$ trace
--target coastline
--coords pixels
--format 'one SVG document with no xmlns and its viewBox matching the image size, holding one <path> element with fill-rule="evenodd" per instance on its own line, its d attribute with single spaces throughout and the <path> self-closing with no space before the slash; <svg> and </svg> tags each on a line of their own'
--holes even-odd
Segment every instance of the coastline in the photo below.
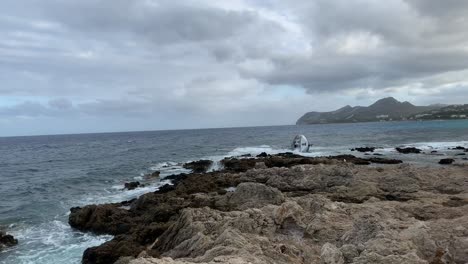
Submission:
<svg viewBox="0 0 468 264">
<path fill-rule="evenodd" d="M 330 157 L 303 157 L 293 154 L 265 155 L 257 157 L 228 158 L 222 161 L 224 170 L 204 173 L 208 168 L 206 163 L 194 173 L 165 177 L 173 181 L 173 185 L 165 185 L 155 192 L 146 194 L 136 199 L 120 203 L 86 206 L 82 208 L 72 208 L 69 220 L 71 226 L 81 231 L 114 235 L 114 239 L 84 252 L 83 263 L 191 263 L 249 263 L 393 263 L 405 260 L 409 263 L 434 263 L 438 259 L 468 257 L 458 248 L 450 248 L 450 236 L 460 233 L 460 229 L 440 233 L 441 221 L 448 227 L 468 226 L 468 188 L 464 180 L 467 176 L 466 164 L 443 166 L 421 166 L 405 164 L 379 157 L 365 157 L 361 158 L 345 155 Z M 424 241 L 403 248 L 401 229 L 407 231 Z M 378 251 L 384 249 L 385 242 L 394 245 L 398 254 L 388 254 Z M 428 249 L 420 248 L 419 243 L 441 245 Z M 412 233 L 411 228 L 426 232 L 422 238 L 416 233 Z M 465 228 L 458 239 L 467 239 L 468 232 Z M 383 248 L 375 249 L 375 242 Z M 339 262 L 325 262 L 330 258 Z M 385 241 L 377 240 L 382 235 Z"/>
</svg>

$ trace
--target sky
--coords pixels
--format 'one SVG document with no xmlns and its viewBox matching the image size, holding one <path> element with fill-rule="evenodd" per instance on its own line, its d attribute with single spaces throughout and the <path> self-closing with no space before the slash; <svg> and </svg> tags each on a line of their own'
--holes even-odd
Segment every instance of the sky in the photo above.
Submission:
<svg viewBox="0 0 468 264">
<path fill-rule="evenodd" d="M 55 0 L 2 0 L 0 9 L 0 136 L 222 127 L 277 125 L 293 124 L 304 113 L 310 111 L 330 111 L 346 105 L 368 105 L 381 98 L 390 96 L 419 105 L 438 103 L 468 103 L 468 0 L 310 0 L 235 0 L 223 1 L 201 0 L 83 0 L 77 1 Z"/>
</svg>

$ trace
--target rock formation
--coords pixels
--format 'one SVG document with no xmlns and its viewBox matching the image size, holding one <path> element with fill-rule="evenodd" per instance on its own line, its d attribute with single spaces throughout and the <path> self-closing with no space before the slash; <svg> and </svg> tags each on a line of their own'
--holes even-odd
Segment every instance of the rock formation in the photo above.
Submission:
<svg viewBox="0 0 468 264">
<path fill-rule="evenodd" d="M 83 257 L 83 263 L 179 264 L 200 263 L 320 263 L 328 264 L 363 263 L 405 263 L 409 264 L 466 263 L 468 258 L 468 167 L 464 165 L 418 167 L 406 164 L 377 165 L 365 166 L 373 161 L 349 156 L 340 156 L 324 158 L 312 158 L 298 157 L 293 154 L 284 154 L 258 158 L 224 160 L 225 170 L 217 172 L 186 174 L 173 177 L 175 185 L 162 187 L 158 192 L 146 194 L 132 201 L 122 203 L 95 205 L 71 209 L 69 223 L 78 230 L 115 235 L 114 239 L 100 246 L 87 249 Z"/>
</svg>

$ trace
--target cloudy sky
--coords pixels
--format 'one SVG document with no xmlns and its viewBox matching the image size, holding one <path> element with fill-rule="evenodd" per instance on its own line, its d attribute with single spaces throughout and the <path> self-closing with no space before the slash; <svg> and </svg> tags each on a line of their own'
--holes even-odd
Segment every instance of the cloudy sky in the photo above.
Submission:
<svg viewBox="0 0 468 264">
<path fill-rule="evenodd" d="M 17 135 L 192 128 L 293 124 L 304 112 L 333 110 L 344 105 L 367 105 L 382 97 L 391 96 L 417 104 L 444 103 L 468 103 L 468 0 L 312 0 L 231 0 L 227 1 L 195 0 L 180 1 L 166 0 L 1 0 L 0 16 L 0 136 Z"/>
</svg>

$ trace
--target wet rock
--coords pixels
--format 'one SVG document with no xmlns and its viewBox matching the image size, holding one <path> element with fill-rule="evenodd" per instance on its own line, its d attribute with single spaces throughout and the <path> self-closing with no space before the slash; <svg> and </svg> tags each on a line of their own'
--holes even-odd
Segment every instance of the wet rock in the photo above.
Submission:
<svg viewBox="0 0 468 264">
<path fill-rule="evenodd" d="M 186 169 L 188 169 L 192 170 L 193 173 L 206 173 L 213 163 L 213 161 L 209 160 L 198 160 L 200 161 L 195 161 L 184 164 L 183 167 Z"/>
<path fill-rule="evenodd" d="M 410 147 L 404 148 L 397 147 L 396 149 L 399 153 L 408 154 L 417 154 L 421 153 L 422 150 L 414 147 Z"/>
<path fill-rule="evenodd" d="M 374 147 L 356 147 L 358 148 L 351 149 L 351 151 L 366 152 L 374 152 L 376 148 Z"/>
<path fill-rule="evenodd" d="M 268 154 L 265 152 L 263 152 L 259 154 L 255 157 L 260 158 L 264 158 L 268 157 Z"/>
<path fill-rule="evenodd" d="M 18 244 L 18 240 L 16 239 L 11 235 L 4 233 L 6 232 L 0 231 L 0 253 L 3 249 L 7 248 L 12 247 Z"/>
<path fill-rule="evenodd" d="M 155 171 L 150 174 L 145 175 L 146 178 L 150 179 L 159 178 L 160 174 L 160 171 Z"/>
<path fill-rule="evenodd" d="M 455 162 L 455 160 L 450 158 L 445 158 L 447 159 L 441 159 L 439 162 L 439 164 L 446 165 L 453 164 L 451 163 Z"/>
<path fill-rule="evenodd" d="M 466 150 L 466 148 L 461 146 L 457 146 L 457 147 L 452 148 L 452 150 Z"/>
<path fill-rule="evenodd" d="M 128 182 L 124 184 L 124 188 L 128 190 L 133 190 L 137 188 L 141 185 L 140 182 L 136 181 L 134 182 Z"/>
<path fill-rule="evenodd" d="M 465 156 L 467 154 L 463 153 L 459 153 L 454 156 Z"/>
</svg>

